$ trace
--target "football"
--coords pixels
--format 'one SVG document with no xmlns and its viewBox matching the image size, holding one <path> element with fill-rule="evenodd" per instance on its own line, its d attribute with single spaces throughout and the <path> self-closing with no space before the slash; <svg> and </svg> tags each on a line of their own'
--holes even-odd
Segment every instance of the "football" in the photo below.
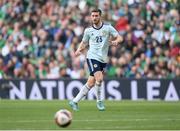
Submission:
<svg viewBox="0 0 180 131">
<path fill-rule="evenodd" d="M 62 109 L 58 111 L 57 111 L 55 115 L 55 118 L 54 119 L 56 124 L 60 127 L 66 127 L 70 125 L 72 121 L 72 113 L 66 109 Z"/>
</svg>

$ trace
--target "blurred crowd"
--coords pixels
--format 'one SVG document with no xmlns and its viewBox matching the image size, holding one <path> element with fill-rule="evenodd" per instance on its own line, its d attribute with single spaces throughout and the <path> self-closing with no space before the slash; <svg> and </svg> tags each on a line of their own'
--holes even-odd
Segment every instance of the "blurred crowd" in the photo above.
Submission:
<svg viewBox="0 0 180 131">
<path fill-rule="evenodd" d="M 105 77 L 110 78 L 180 78 L 180 23 L 179 0 L 0 0 L 0 79 L 17 78 L 45 78 L 49 79 L 58 78 L 71 78 L 76 79 L 83 78 L 87 78 L 89 72 L 86 63 L 86 51 L 78 57 L 74 57 L 74 52 L 82 38 L 84 29 L 91 25 L 90 20 L 90 12 L 92 8 L 97 7 L 102 9 L 104 22 L 112 24 L 124 38 L 124 42 L 118 47 L 110 47 L 109 54 L 109 61 L 105 73 Z"/>
</svg>

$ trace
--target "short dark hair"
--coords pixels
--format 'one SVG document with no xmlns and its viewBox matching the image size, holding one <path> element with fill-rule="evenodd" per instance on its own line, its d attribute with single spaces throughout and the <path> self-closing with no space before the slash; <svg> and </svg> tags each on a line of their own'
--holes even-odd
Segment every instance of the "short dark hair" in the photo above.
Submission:
<svg viewBox="0 0 180 131">
<path fill-rule="evenodd" d="M 102 11 L 101 10 L 96 8 L 97 9 L 93 9 L 91 12 L 91 13 L 94 12 L 99 12 L 99 13 L 101 17 Z"/>
</svg>

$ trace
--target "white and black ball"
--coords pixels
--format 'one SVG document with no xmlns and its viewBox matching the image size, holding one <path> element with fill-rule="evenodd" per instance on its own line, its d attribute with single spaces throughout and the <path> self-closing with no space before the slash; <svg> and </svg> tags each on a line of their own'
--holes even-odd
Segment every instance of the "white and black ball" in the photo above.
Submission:
<svg viewBox="0 0 180 131">
<path fill-rule="evenodd" d="M 55 123 L 60 127 L 66 127 L 70 125 L 72 121 L 72 113 L 66 109 L 62 109 L 58 111 L 57 111 L 55 115 L 55 119 L 54 117 L 55 121 Z"/>
</svg>

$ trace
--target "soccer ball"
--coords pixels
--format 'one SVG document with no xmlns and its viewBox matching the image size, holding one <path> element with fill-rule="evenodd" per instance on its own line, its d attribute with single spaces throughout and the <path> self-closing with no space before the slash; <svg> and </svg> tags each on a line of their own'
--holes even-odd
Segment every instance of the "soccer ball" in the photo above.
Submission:
<svg viewBox="0 0 180 131">
<path fill-rule="evenodd" d="M 71 124 L 72 118 L 72 113 L 66 109 L 62 109 L 58 111 L 57 111 L 55 115 L 55 118 L 54 119 L 56 124 L 60 127 L 66 127 Z"/>
</svg>

